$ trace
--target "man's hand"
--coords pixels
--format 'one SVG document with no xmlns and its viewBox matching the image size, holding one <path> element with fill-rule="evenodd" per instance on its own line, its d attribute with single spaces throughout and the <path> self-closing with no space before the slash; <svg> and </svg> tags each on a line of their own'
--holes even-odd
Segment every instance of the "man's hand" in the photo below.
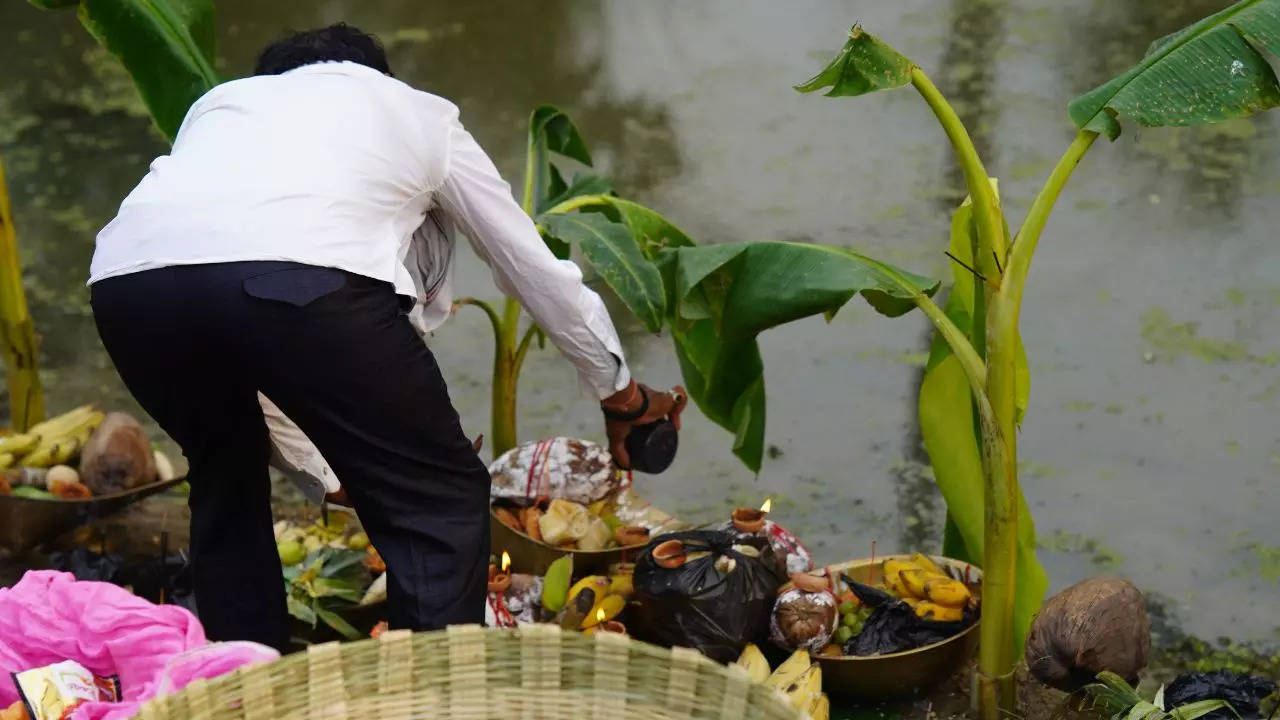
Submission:
<svg viewBox="0 0 1280 720">
<path fill-rule="evenodd" d="M 631 465 L 625 442 L 633 427 L 648 424 L 666 418 L 670 419 L 676 430 L 680 429 L 680 416 L 687 404 L 687 393 L 683 387 L 677 386 L 670 392 L 658 391 L 633 381 L 627 387 L 602 401 L 601 408 L 606 411 L 605 425 L 610 451 L 615 463 L 622 469 L 630 469 Z M 628 419 L 615 419 L 610 415 L 627 417 Z"/>
</svg>

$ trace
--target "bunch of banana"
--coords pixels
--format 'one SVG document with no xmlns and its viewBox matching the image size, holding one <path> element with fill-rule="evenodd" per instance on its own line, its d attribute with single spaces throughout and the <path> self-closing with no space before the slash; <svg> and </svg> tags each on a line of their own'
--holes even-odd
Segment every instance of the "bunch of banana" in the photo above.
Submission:
<svg viewBox="0 0 1280 720">
<path fill-rule="evenodd" d="M 591 575 L 583 578 L 571 587 L 567 596 L 567 603 L 560 615 L 559 622 L 563 629 L 587 629 L 617 617 L 625 607 L 627 599 L 624 595 L 614 591 L 615 587 L 615 579 L 601 575 Z M 617 588 L 625 592 L 624 587 Z"/>
<path fill-rule="evenodd" d="M 928 557 L 917 552 L 908 560 L 885 560 L 883 564 L 885 583 L 889 590 L 913 607 L 917 616 L 923 619 L 944 622 L 954 622 L 962 619 L 966 608 L 972 600 L 972 595 L 965 584 L 948 576 Z"/>
<path fill-rule="evenodd" d="M 828 720 L 830 711 L 828 698 L 822 691 L 822 679 L 821 666 L 812 660 L 808 652 L 802 649 L 795 652 L 775 670 L 771 672 L 769 664 L 756 645 L 748 643 L 736 663 L 745 669 L 753 682 L 760 682 L 780 692 L 789 704 L 808 713 L 812 720 Z"/>
<path fill-rule="evenodd" d="M 31 427 L 27 432 L 0 438 L 0 469 L 16 466 L 35 468 L 44 468 L 66 463 L 70 460 L 84 447 L 93 431 L 101 424 L 105 414 L 91 405 L 85 405 Z"/>
</svg>

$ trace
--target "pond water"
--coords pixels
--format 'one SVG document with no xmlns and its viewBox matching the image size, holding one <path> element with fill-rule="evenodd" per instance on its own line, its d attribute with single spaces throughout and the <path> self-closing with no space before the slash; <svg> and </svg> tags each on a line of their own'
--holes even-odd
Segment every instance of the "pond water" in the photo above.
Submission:
<svg viewBox="0 0 1280 720">
<path fill-rule="evenodd" d="M 622 193 L 659 209 L 700 240 L 791 239 L 847 246 L 925 274 L 946 277 L 947 216 L 961 198 L 959 176 L 932 116 L 910 89 L 842 101 L 799 95 L 789 88 L 824 65 L 858 21 L 929 70 L 971 127 L 1016 221 L 1071 136 L 1065 102 L 1140 58 L 1148 42 L 1228 3 L 1216 1 L 900 0 L 894 3 L 741 0 L 421 3 L 414 0 L 327 0 L 308 4 L 219 0 L 220 70 L 229 77 L 247 73 L 257 50 L 284 31 L 344 20 L 382 35 L 398 77 L 456 101 L 468 126 L 512 181 L 521 178 L 527 112 L 538 102 L 555 102 L 571 113 Z M 1280 219 L 1280 114 L 1193 130 L 1128 130 L 1114 145 L 1099 141 L 1070 183 L 1042 241 L 1022 318 L 1034 386 L 1020 441 L 1024 484 L 1055 590 L 1094 573 L 1123 573 L 1163 600 L 1187 632 L 1275 644 L 1280 592 L 1280 424 L 1280 254 L 1274 246 Z M 920 315 L 889 321 L 855 301 L 830 324 L 811 319 L 764 334 L 771 451 L 758 478 L 732 458 L 729 434 L 691 411 L 677 464 L 664 475 L 639 479 L 644 494 L 693 521 L 714 520 L 735 504 L 775 497 L 775 518 L 801 533 L 824 563 L 886 551 L 937 547 L 943 511 L 920 447 L 912 408 L 930 333 Z M 0 5 L 0 150 L 7 165 L 32 310 L 42 334 L 45 377 L 55 410 L 95 397 L 114 407 L 134 408 L 97 341 L 83 286 L 95 233 L 163 147 L 121 70 L 90 41 L 71 13 L 43 13 L 15 0 Z M 521 387 L 521 436 L 602 434 L 591 401 L 578 396 L 570 367 L 549 349 L 532 354 Z M 487 429 L 491 337 L 480 313 L 463 312 L 431 341 L 470 433 Z M 670 342 L 620 319 L 632 367 L 651 385 L 680 379 Z M 483 265 L 468 254 L 460 270 L 462 293 L 497 296 Z"/>
</svg>

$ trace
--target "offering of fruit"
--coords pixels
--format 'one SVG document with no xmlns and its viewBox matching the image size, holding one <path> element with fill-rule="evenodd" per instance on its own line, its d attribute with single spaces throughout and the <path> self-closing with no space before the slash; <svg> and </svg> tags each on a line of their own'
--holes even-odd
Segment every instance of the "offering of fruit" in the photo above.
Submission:
<svg viewBox="0 0 1280 720">
<path fill-rule="evenodd" d="M 771 672 L 769 664 L 757 646 L 748 642 L 735 664 L 745 669 L 752 681 L 762 683 L 780 692 L 793 707 L 807 713 L 812 720 L 828 720 L 830 711 L 829 700 L 822 690 L 822 675 L 821 666 L 813 661 L 807 650 L 797 650 L 785 661 Z"/>
</svg>

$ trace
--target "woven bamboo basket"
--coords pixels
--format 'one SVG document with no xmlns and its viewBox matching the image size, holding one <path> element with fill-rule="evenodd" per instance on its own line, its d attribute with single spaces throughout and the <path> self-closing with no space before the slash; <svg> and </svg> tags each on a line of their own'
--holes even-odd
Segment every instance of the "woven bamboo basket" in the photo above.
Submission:
<svg viewBox="0 0 1280 720">
<path fill-rule="evenodd" d="M 410 720 L 446 718 L 453 720 L 559 720 L 565 718 L 598 718 L 602 720 L 683 720 L 695 718 L 734 720 L 802 720 L 806 716 L 789 706 L 778 692 L 750 681 L 743 668 L 722 666 L 689 649 L 666 650 L 611 633 L 586 634 L 563 632 L 556 626 L 526 625 L 514 631 L 461 625 L 430 633 L 389 632 L 375 640 L 317 645 L 273 663 L 247 667 L 208 681 L 196 681 L 179 693 L 147 702 L 135 717 L 139 720 Z"/>
</svg>

